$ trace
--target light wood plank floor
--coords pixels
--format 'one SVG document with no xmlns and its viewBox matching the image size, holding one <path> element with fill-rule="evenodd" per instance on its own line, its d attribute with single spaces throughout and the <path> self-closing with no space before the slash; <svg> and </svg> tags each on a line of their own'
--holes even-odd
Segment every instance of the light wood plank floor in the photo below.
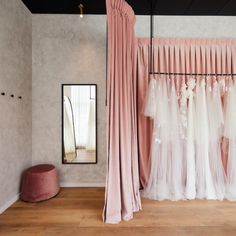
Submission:
<svg viewBox="0 0 236 236">
<path fill-rule="evenodd" d="M 59 236 L 91 236 L 127 236 L 157 236 L 161 235 L 166 236 L 184 236 L 197 235 L 204 236 L 208 235 L 215 236 L 221 235 L 230 236 L 236 236 L 236 203 L 226 201 L 222 202 L 216 201 L 184 201 L 174 202 L 166 201 L 160 202 L 142 199 L 143 211 L 134 214 L 134 219 L 128 222 L 123 222 L 117 225 L 113 225 L 103 224 L 101 216 L 104 200 L 104 188 L 62 188 L 58 196 L 48 201 L 37 203 L 26 203 L 19 200 L 0 216 L 0 235 L 9 236 L 14 235 L 25 236 L 23 235 L 38 236 L 56 235 Z"/>
</svg>

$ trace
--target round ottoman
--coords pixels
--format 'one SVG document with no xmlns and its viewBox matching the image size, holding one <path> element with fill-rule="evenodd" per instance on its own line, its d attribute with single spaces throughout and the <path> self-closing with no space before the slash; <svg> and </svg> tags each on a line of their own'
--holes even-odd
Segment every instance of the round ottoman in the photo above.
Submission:
<svg viewBox="0 0 236 236">
<path fill-rule="evenodd" d="M 56 169 L 53 165 L 45 164 L 41 164 L 43 165 L 39 165 L 31 167 L 24 171 L 23 176 L 22 174 L 21 195 L 20 194 L 22 201 L 35 202 L 46 200 L 49 199 L 53 197 L 58 193 L 60 188 L 59 185 L 58 177 Z"/>
</svg>

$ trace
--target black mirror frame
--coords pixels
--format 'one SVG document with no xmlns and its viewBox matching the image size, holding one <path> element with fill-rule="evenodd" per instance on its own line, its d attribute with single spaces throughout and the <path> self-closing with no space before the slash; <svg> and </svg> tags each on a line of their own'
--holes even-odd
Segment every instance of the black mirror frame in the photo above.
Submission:
<svg viewBox="0 0 236 236">
<path fill-rule="evenodd" d="M 61 100 L 61 116 L 62 118 L 61 123 L 62 121 L 61 125 L 62 133 L 61 131 L 62 137 L 61 136 L 62 151 L 62 164 L 97 164 L 98 160 L 98 154 L 97 137 L 97 101 L 97 84 L 61 84 L 61 95 L 62 93 Z M 95 128 L 96 136 L 95 134 L 96 140 L 96 149 L 95 154 L 96 152 L 96 158 L 95 162 L 65 162 L 64 159 L 64 153 L 65 155 L 64 146 L 64 139 L 63 141 L 64 135 L 64 108 L 63 104 L 64 94 L 64 86 L 95 86 L 95 93 L 96 97 L 95 108 L 96 121 L 95 122 Z"/>
</svg>

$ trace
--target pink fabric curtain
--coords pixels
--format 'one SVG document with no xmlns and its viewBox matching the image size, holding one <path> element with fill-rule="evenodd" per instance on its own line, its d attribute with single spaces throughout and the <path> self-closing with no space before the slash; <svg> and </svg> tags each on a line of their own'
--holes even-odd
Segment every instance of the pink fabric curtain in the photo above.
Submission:
<svg viewBox="0 0 236 236">
<path fill-rule="evenodd" d="M 219 73 L 236 73 L 236 39 L 195 39 L 161 38 L 155 38 L 153 41 L 153 61 L 154 71 L 167 72 L 192 73 L 206 73 L 210 74 Z M 143 115 L 143 108 L 148 84 L 149 46 L 149 39 L 142 39 L 140 38 L 136 40 L 136 55 L 135 62 L 138 93 L 137 97 L 138 103 L 138 137 L 140 165 L 140 178 L 143 185 L 145 186 L 149 175 L 149 171 L 151 138 L 152 133 L 151 129 L 152 125 L 150 120 Z M 222 159 L 226 171 L 227 161 L 227 140 L 223 138 L 222 143 Z M 180 88 L 181 79 L 187 79 L 186 75 L 175 81 L 177 82 Z"/>
<path fill-rule="evenodd" d="M 136 97 L 135 90 L 136 86 L 134 78 L 132 62 L 134 57 L 135 42 L 134 31 L 135 16 L 133 11 L 129 5 L 123 0 L 106 0 L 108 24 L 108 59 L 107 106 L 107 116 L 108 141 L 107 145 L 108 161 L 108 169 L 106 187 L 104 213 L 104 221 L 107 223 L 117 223 L 122 220 L 128 220 L 133 218 L 133 212 L 141 210 L 141 205 L 139 189 L 138 155 L 137 144 L 137 125 L 135 97 Z"/>
<path fill-rule="evenodd" d="M 141 187 L 145 187 L 149 176 L 150 164 L 150 147 L 151 147 L 153 123 L 151 119 L 145 116 L 144 115 L 144 109 L 146 93 L 148 89 L 149 77 L 149 48 L 147 38 L 147 44 L 141 44 L 141 42 L 136 45 L 135 55 L 133 63 L 134 70 L 135 74 L 134 77 L 136 81 L 137 85 L 136 90 L 137 90 L 135 100 L 136 98 L 137 110 L 137 121 L 138 143 L 139 163 L 140 181 Z"/>
</svg>

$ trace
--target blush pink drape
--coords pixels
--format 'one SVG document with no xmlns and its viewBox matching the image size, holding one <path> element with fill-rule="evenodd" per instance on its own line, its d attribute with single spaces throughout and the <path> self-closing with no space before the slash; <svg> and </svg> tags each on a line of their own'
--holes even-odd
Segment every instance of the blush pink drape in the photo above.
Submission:
<svg viewBox="0 0 236 236">
<path fill-rule="evenodd" d="M 212 74 L 216 73 L 220 74 L 231 73 L 236 73 L 236 39 L 189 39 L 167 38 L 155 38 L 153 41 L 153 71 L 159 72 L 200 73 Z M 140 175 L 141 183 L 145 186 L 149 175 L 150 153 L 152 130 L 152 125 L 150 120 L 143 115 L 143 108 L 145 100 L 145 94 L 147 90 L 148 83 L 149 47 L 150 39 L 138 38 L 136 41 L 136 55 L 134 64 L 136 73 L 137 85 L 138 92 L 137 96 L 138 106 L 137 105 L 138 113 L 138 141 L 140 165 Z M 222 160 L 226 171 L 227 164 L 227 140 L 223 138 L 222 141 Z M 176 81 L 180 89 L 181 79 Z M 186 75 L 181 78 L 187 79 Z"/>
<path fill-rule="evenodd" d="M 136 93 L 137 115 L 137 121 L 138 143 L 139 164 L 140 182 L 142 188 L 146 186 L 149 175 L 150 165 L 150 150 L 152 138 L 153 123 L 151 119 L 145 116 L 144 115 L 144 110 L 146 93 L 148 89 L 149 77 L 149 48 L 148 44 L 141 44 L 138 39 L 139 44 L 136 41 L 136 46 L 135 55 L 133 63 L 134 71 L 135 75 L 134 76 L 137 85 L 136 88 L 137 92 Z"/>
<path fill-rule="evenodd" d="M 107 98 L 107 129 L 108 143 L 107 141 L 108 166 L 104 211 L 103 218 L 106 223 L 117 223 L 122 220 L 128 220 L 133 218 L 133 212 L 141 210 L 141 203 L 139 189 L 138 155 L 137 144 L 137 128 L 135 94 L 136 85 L 135 83 L 132 63 L 133 61 L 135 45 L 134 30 L 135 16 L 133 11 L 129 5 L 123 0 L 106 0 L 107 11 L 108 33 L 108 53 Z"/>
</svg>

